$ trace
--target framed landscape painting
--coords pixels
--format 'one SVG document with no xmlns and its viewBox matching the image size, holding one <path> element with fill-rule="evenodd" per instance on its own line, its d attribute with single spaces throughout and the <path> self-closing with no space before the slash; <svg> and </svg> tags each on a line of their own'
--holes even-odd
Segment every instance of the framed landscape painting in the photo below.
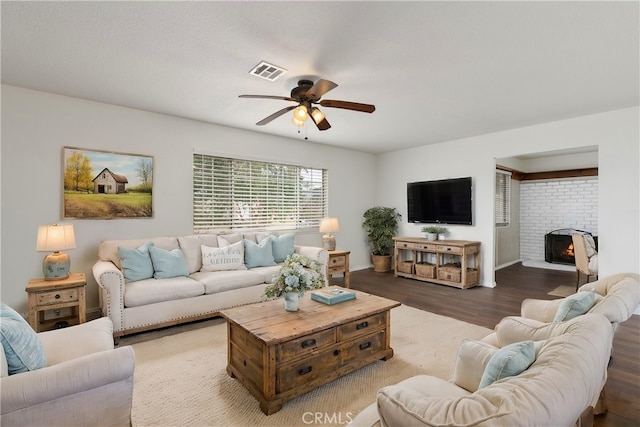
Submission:
<svg viewBox="0 0 640 427">
<path fill-rule="evenodd" d="M 105 219 L 128 218 L 151 218 L 153 214 L 152 204 L 154 157 L 135 154 L 118 153 L 69 147 L 63 147 L 63 219 Z"/>
</svg>

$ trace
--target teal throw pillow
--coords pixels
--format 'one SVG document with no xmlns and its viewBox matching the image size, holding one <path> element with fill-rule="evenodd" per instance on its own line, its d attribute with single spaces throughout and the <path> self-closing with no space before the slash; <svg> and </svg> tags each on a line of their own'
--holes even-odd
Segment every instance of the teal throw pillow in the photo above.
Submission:
<svg viewBox="0 0 640 427">
<path fill-rule="evenodd" d="M 511 344 L 501 348 L 490 358 L 484 371 L 478 389 L 491 385 L 494 382 L 506 377 L 517 375 L 526 370 L 535 360 L 535 346 L 533 341 L 524 341 Z"/>
<path fill-rule="evenodd" d="M 591 309 L 595 302 L 595 295 L 593 291 L 586 291 L 582 292 L 579 292 L 564 299 L 560 304 L 553 320 L 555 322 L 562 322 L 586 313 Z"/>
<path fill-rule="evenodd" d="M 5 355 L 9 375 L 39 369 L 47 366 L 46 354 L 42 343 L 40 339 L 31 327 L 22 316 L 3 302 L 0 306 L 0 338 Z"/>
<path fill-rule="evenodd" d="M 281 263 L 285 261 L 288 256 L 294 253 L 294 242 L 295 236 L 293 233 L 289 233 L 278 236 L 272 236 L 271 238 L 273 253 L 274 261 L 277 263 Z"/>
<path fill-rule="evenodd" d="M 170 251 L 155 247 L 150 245 L 149 250 L 154 270 L 154 278 L 158 279 L 185 276 L 189 276 L 189 270 L 183 253 L 181 249 L 177 248 Z"/>
<path fill-rule="evenodd" d="M 148 242 L 136 249 L 122 247 L 118 246 L 118 254 L 121 260 L 122 269 L 125 280 L 126 283 L 145 279 L 152 278 L 154 274 L 154 270 L 150 254 L 149 249 L 153 244 L 152 242 Z"/>
<path fill-rule="evenodd" d="M 251 268 L 276 265 L 273 254 L 271 238 L 267 238 L 263 240 L 258 244 L 244 238 L 245 256 L 245 264 L 247 268 Z"/>
</svg>

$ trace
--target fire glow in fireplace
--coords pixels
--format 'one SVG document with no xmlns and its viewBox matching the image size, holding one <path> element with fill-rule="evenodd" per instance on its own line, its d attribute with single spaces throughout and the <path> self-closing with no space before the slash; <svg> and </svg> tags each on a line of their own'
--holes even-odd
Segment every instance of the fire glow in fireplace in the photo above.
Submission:
<svg viewBox="0 0 640 427">
<path fill-rule="evenodd" d="M 559 229 L 550 232 L 545 235 L 545 261 L 551 263 L 575 265 L 575 259 L 573 249 L 572 234 L 577 232 L 580 233 L 592 234 L 581 230 L 569 229 Z M 593 236 L 595 242 L 597 248 L 597 236 Z"/>
</svg>

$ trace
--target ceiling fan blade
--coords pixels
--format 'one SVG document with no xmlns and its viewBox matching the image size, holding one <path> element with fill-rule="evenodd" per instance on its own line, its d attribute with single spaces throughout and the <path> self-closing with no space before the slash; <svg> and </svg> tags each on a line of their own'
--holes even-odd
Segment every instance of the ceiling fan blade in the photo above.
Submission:
<svg viewBox="0 0 640 427">
<path fill-rule="evenodd" d="M 240 98 L 251 98 L 272 99 L 276 99 L 281 100 L 292 101 L 296 102 L 293 98 L 281 96 L 261 95 L 239 95 Z"/>
<path fill-rule="evenodd" d="M 331 126 L 328 121 L 324 118 L 318 123 L 316 123 L 317 128 L 321 131 L 327 130 L 332 127 Z M 315 123 L 312 119 L 311 121 Z"/>
<path fill-rule="evenodd" d="M 336 100 L 323 100 L 318 103 L 324 107 L 334 108 L 338 108 L 356 111 L 362 112 L 371 113 L 375 111 L 375 105 L 352 102 Z"/>
<path fill-rule="evenodd" d="M 320 79 L 309 89 L 306 91 L 305 96 L 311 98 L 315 99 L 319 99 L 326 93 L 338 86 L 336 83 L 326 80 Z"/>
<path fill-rule="evenodd" d="M 295 105 L 293 106 L 286 107 L 276 112 L 256 123 L 256 125 L 260 126 L 265 125 L 275 119 L 281 116 L 287 112 L 292 110 L 298 106 Z"/>
</svg>

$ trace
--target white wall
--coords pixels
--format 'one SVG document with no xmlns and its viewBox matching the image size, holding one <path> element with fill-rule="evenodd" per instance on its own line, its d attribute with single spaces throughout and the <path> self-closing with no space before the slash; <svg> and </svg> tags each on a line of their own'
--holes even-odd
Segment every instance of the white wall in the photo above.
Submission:
<svg viewBox="0 0 640 427">
<path fill-rule="evenodd" d="M 154 156 L 154 217 L 150 219 L 82 220 L 64 221 L 75 225 L 77 249 L 69 251 L 73 271 L 85 273 L 88 277 L 87 306 L 90 311 L 98 306 L 97 285 L 91 274 L 91 268 L 97 257 L 97 245 L 103 239 L 182 235 L 192 233 L 192 153 L 196 150 L 201 152 L 327 168 L 329 172 L 329 215 L 339 218 L 341 229 L 336 235 L 338 248 L 352 250 L 351 266 L 362 268 L 370 264 L 368 250 L 361 225 L 362 214 L 375 200 L 373 185 L 375 166 L 373 155 L 330 147 L 294 139 L 287 139 L 194 121 L 3 85 L 2 89 L 1 204 L 1 300 L 24 313 L 27 309 L 25 287 L 30 279 L 42 276 L 41 266 L 44 253 L 35 252 L 37 226 L 61 221 L 62 206 L 62 147 L 66 146 L 150 155 Z M 296 243 L 322 246 L 320 233 L 297 235 Z"/>
<path fill-rule="evenodd" d="M 640 272 L 640 186 L 639 109 L 638 107 L 511 130 L 379 155 L 376 160 L 378 192 L 377 203 L 398 208 L 404 217 L 399 233 L 409 236 L 421 236 L 419 225 L 406 223 L 406 182 L 466 176 L 472 176 L 474 181 L 475 217 L 473 226 L 452 226 L 450 237 L 455 239 L 478 240 L 482 242 L 483 269 L 481 283 L 486 286 L 494 286 L 494 187 L 495 159 L 524 154 L 591 146 L 598 146 L 599 184 L 598 216 L 599 240 L 599 269 L 602 276 L 624 271 Z"/>
</svg>

